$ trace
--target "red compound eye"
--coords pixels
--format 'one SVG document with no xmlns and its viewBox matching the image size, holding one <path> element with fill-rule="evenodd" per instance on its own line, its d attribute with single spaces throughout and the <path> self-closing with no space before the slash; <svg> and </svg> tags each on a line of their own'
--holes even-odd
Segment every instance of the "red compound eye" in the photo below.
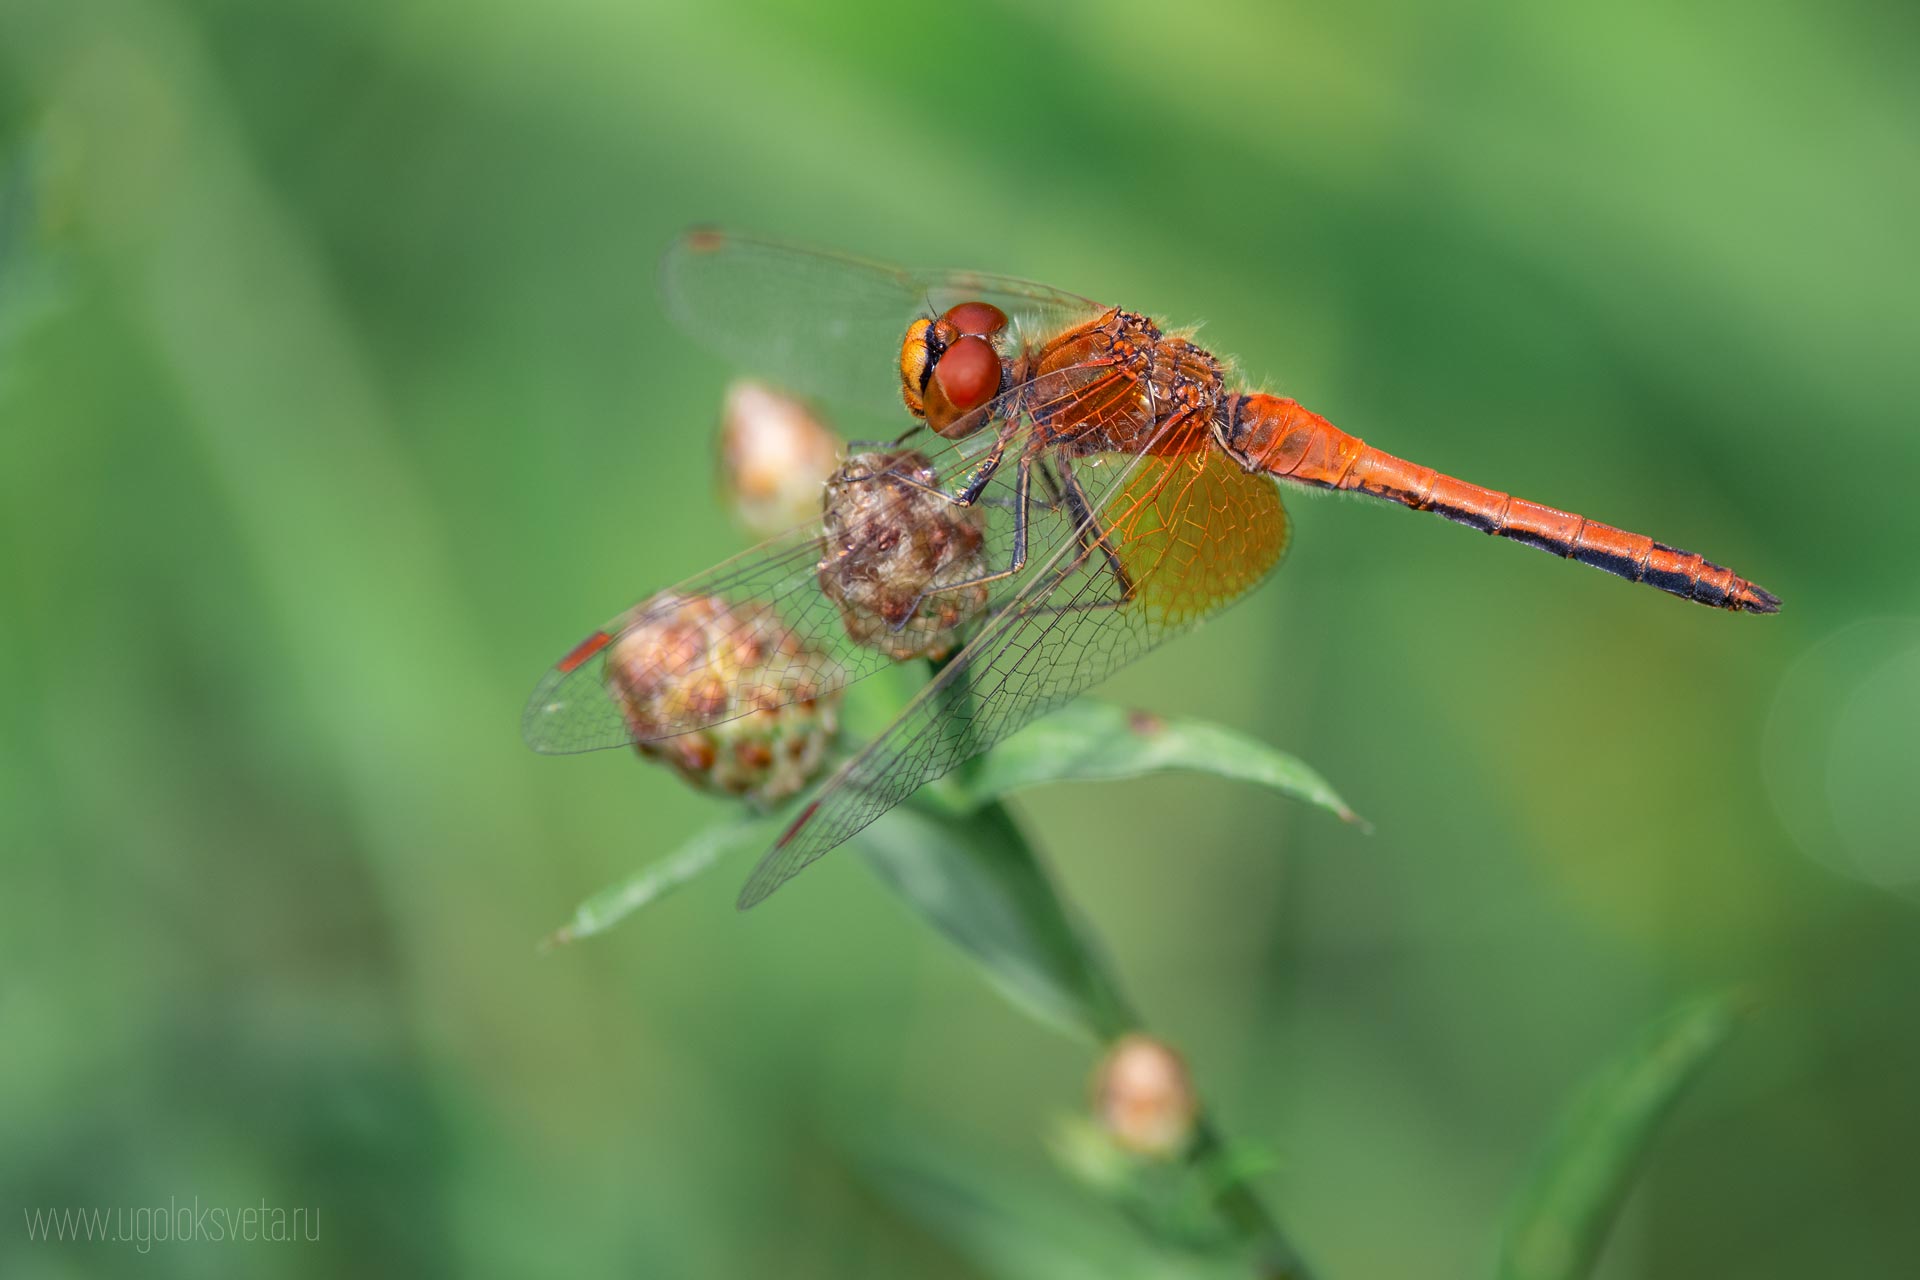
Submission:
<svg viewBox="0 0 1920 1280">
<path fill-rule="evenodd" d="M 934 370 L 934 375 L 947 399 L 955 409 L 965 412 L 982 406 L 1000 390 L 1000 360 L 992 345 L 980 336 L 967 336 L 959 339 L 943 353 Z"/>
<path fill-rule="evenodd" d="M 1008 318 L 1004 312 L 991 304 L 976 301 L 959 304 L 948 310 L 943 318 L 952 324 L 959 333 L 988 336 L 996 334 L 1008 324 Z"/>
</svg>

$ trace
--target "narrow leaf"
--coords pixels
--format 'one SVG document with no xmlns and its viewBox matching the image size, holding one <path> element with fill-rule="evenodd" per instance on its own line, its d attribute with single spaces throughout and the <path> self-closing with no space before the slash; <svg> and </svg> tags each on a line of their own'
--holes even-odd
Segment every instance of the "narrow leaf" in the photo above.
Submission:
<svg viewBox="0 0 1920 1280">
<path fill-rule="evenodd" d="M 711 868 L 723 855 L 747 843 L 764 843 L 775 828 L 772 820 L 751 814 L 725 820 L 698 833 L 674 853 L 593 894 L 579 905 L 571 919 L 542 942 L 542 950 L 562 945 L 606 931 L 632 913 L 652 903 Z"/>
<path fill-rule="evenodd" d="M 1577 1280 L 1588 1275 L 1657 1129 L 1685 1089 L 1733 1029 L 1739 1013 L 1738 1001 L 1721 995 L 1686 1004 L 1647 1030 L 1587 1083 L 1565 1111 L 1542 1156 L 1536 1174 L 1516 1204 L 1503 1244 L 1499 1273 L 1502 1280 Z"/>
<path fill-rule="evenodd" d="M 910 1154 L 865 1161 L 866 1177 L 884 1197 L 951 1245 L 986 1274 L 1004 1280 L 1238 1280 L 1249 1273 L 1244 1259 L 1199 1255 L 1114 1230 L 1109 1218 L 1057 1193 L 1047 1184 L 1029 1183 L 1011 1170 L 968 1169 L 949 1159 L 943 1165 L 930 1164 L 929 1147 L 922 1143 Z"/>
<path fill-rule="evenodd" d="M 856 846 L 882 880 L 934 925 L 978 960 L 996 984 L 1019 1005 L 1048 1022 L 1102 1039 L 1116 1035 L 1133 1022 L 1097 949 L 1072 916 L 1009 813 L 993 804 L 965 817 L 953 817 L 904 804 L 856 837 Z"/>
<path fill-rule="evenodd" d="M 980 804 L 1041 783 L 1074 780 L 1115 780 L 1168 771 L 1196 771 L 1261 785 L 1334 813 L 1344 821 L 1365 826 L 1324 778 L 1300 760 L 1239 732 L 1195 719 L 1166 719 L 1092 699 L 1080 699 L 1030 725 L 980 759 L 965 776 L 965 789 Z"/>
<path fill-rule="evenodd" d="M 28 139 L 0 148 L 0 391 L 12 376 L 13 355 L 27 334 L 56 310 L 62 293 L 60 271 L 46 240 L 42 207 L 45 197 L 40 188 L 46 166 L 42 139 Z"/>
<path fill-rule="evenodd" d="M 874 1171 L 873 1178 L 888 1198 L 991 1275 L 1007 1280 L 1098 1280 L 1128 1273 L 1126 1255 L 1089 1230 L 1072 1231 L 1065 1213 L 1036 1214 L 1025 1197 L 1001 1204 L 985 1178 L 970 1186 L 933 1171 L 898 1166 Z M 1105 1247 L 1108 1257 L 1089 1253 L 1090 1248 Z"/>
</svg>

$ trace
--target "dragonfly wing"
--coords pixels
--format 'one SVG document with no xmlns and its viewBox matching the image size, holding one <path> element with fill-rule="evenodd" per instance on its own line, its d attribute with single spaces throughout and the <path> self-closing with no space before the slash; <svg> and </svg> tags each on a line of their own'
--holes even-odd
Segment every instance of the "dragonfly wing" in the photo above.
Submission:
<svg viewBox="0 0 1920 1280">
<path fill-rule="evenodd" d="M 821 529 L 817 520 L 745 552 L 629 608 L 569 650 L 538 683 L 523 713 L 523 737 L 538 752 L 556 754 L 583 752 L 705 727 L 716 720 L 691 717 L 656 734 L 631 725 L 608 686 L 609 660 L 620 654 L 623 640 L 669 626 L 688 600 L 711 599 L 733 611 L 723 631 L 743 634 L 762 626 L 770 609 L 784 630 L 801 642 L 794 654 L 770 658 L 773 670 L 762 670 L 770 687 L 789 689 L 796 696 L 810 686 L 827 693 L 884 665 L 883 655 L 833 640 L 840 620 L 817 588 L 816 575 L 822 552 Z M 715 643 L 730 637 L 714 634 Z"/>
<path fill-rule="evenodd" d="M 720 355 L 795 391 L 896 418 L 904 413 L 897 363 L 901 340 L 910 321 L 968 300 L 994 301 L 1027 332 L 1056 332 L 1104 309 L 1087 299 L 1037 284 L 977 272 L 908 270 L 824 250 L 719 230 L 688 231 L 664 254 L 661 285 L 673 319 L 689 334 Z"/>
<path fill-rule="evenodd" d="M 1019 595 L 917 696 L 886 731 L 840 769 L 754 871 L 739 898 L 743 910 L 763 899 L 794 875 L 927 783 L 1076 696 L 1124 665 L 1244 596 L 1281 561 L 1290 527 L 1277 488 L 1269 479 L 1245 472 L 1220 450 L 1207 447 L 1192 453 L 1125 460 L 1121 474 L 1101 493 L 1088 484 L 1090 504 L 1134 590 L 1125 600 L 1102 548 L 1083 532 L 1062 542 Z"/>
<path fill-rule="evenodd" d="M 908 538 L 928 518 L 962 522 L 979 533 L 971 570 L 943 569 L 928 579 L 938 586 L 1003 568 L 1012 562 L 1016 465 L 1031 428 L 1019 413 L 1036 399 L 1088 413 L 1127 403 L 1107 389 L 1121 379 L 1105 366 L 1077 366 L 1048 374 L 985 405 L 961 424 L 963 435 L 976 419 L 981 429 L 954 441 L 921 431 L 912 446 L 925 466 L 901 468 L 950 495 L 964 490 L 997 438 L 1005 437 L 1005 458 L 971 509 L 948 508 L 941 499 L 901 485 L 886 492 L 874 518 L 839 527 L 835 545 L 828 546 L 821 521 L 809 522 L 633 606 L 571 648 L 539 681 L 523 714 L 523 737 L 537 751 L 558 755 L 673 737 L 755 711 L 833 693 L 895 660 L 902 637 L 868 612 L 857 627 L 844 603 L 822 591 L 823 566 L 834 560 L 840 583 L 894 561 L 889 539 Z M 631 703 L 609 691 L 615 673 L 632 689 L 719 678 L 727 685 L 709 698 L 648 700 L 644 721 L 630 714 Z M 1034 555 L 1027 574 L 1010 575 L 967 595 L 970 620 L 953 632 L 954 644 L 1017 596 L 1041 556 Z M 1035 545 L 1064 545 L 1073 529 L 1057 511 L 1029 522 Z M 707 662 L 706 655 L 751 652 L 752 661 Z M 698 614 L 698 643 L 684 631 L 690 602 Z M 855 582 L 854 590 L 871 590 L 874 584 Z M 896 484 L 885 476 L 864 483 Z"/>
</svg>

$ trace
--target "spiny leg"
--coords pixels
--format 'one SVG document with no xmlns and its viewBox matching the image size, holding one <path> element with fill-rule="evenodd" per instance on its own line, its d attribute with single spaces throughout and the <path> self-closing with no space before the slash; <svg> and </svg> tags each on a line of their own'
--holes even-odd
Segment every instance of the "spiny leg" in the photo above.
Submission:
<svg viewBox="0 0 1920 1280">
<path fill-rule="evenodd" d="M 1031 502 L 1031 478 L 1034 454 L 1031 449 L 1022 453 L 1016 465 L 1015 493 L 1012 502 L 1014 517 L 1013 539 L 1009 563 L 1005 568 L 961 581 L 930 586 L 922 590 L 892 630 L 899 631 L 909 620 L 917 615 L 920 605 L 929 597 L 939 593 L 978 587 L 1017 575 L 1025 568 L 1028 557 L 1029 525 Z"/>
<path fill-rule="evenodd" d="M 1100 524 L 1073 470 L 1067 455 L 1063 452 L 1057 456 L 1060 479 L 1065 483 L 1054 499 L 1065 502 L 1069 517 L 1079 531 L 1084 552 L 1090 554 L 1096 545 L 1105 558 L 1108 568 L 1120 590 L 1120 594 L 1113 604 L 1124 604 L 1132 599 L 1137 587 L 1115 549 L 1107 532 Z M 1054 482 L 1049 471 L 1049 485 Z"/>
<path fill-rule="evenodd" d="M 925 428 L 923 423 L 916 423 L 891 440 L 870 440 L 848 441 L 846 447 L 851 452 L 864 452 L 898 448 L 903 445 L 916 434 Z"/>
<path fill-rule="evenodd" d="M 980 462 L 975 464 L 959 493 L 951 493 L 941 484 L 928 482 L 891 468 L 884 472 L 873 472 L 851 479 L 870 480 L 882 475 L 896 480 L 905 486 L 938 496 L 953 505 L 967 507 L 977 502 L 1001 464 L 1011 434 L 1010 430 L 1001 433 L 992 448 Z"/>
<path fill-rule="evenodd" d="M 1025 610 L 1031 616 L 1075 614 L 1123 608 L 1133 600 L 1138 588 L 1093 514 L 1090 504 L 1064 456 L 1057 456 L 1060 475 L 1044 461 L 1039 464 L 1040 474 L 1051 496 L 1045 500 L 1035 497 L 1034 503 L 1046 511 L 1064 511 L 1074 525 L 1080 552 L 1050 572 L 1051 583 L 1034 591 L 1035 599 L 1048 599 L 1086 566 L 1097 548 L 1105 559 L 1104 576 L 1110 576 L 1118 590 L 1113 596 L 1097 600 L 1076 600 L 1063 604 L 1036 605 Z"/>
</svg>

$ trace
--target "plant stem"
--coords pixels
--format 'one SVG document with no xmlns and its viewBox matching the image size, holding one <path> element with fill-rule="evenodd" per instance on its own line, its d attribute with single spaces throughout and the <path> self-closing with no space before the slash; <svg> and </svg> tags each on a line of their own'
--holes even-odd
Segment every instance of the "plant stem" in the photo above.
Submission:
<svg viewBox="0 0 1920 1280">
<path fill-rule="evenodd" d="M 1214 1195 L 1215 1207 L 1241 1238 L 1255 1248 L 1259 1280 L 1312 1280 L 1312 1273 L 1274 1215 L 1243 1177 L 1235 1174 L 1220 1184 Z M 1069 924 L 1082 936 L 1080 951 L 1087 965 L 1089 986 L 1099 993 L 1098 1006 L 1103 1010 L 1101 1036 L 1110 1046 L 1125 1034 L 1147 1031 L 1144 1021 L 1119 985 L 1105 959 L 1105 949 L 1055 886 L 1055 895 L 1070 914 Z M 977 808 L 973 817 L 999 828 L 1002 838 L 1018 845 L 1044 877 L 1053 880 L 1050 869 L 1021 826 L 998 800 Z M 1206 1174 L 1204 1166 L 1225 1156 L 1226 1144 L 1208 1109 L 1202 1103 L 1195 1121 L 1194 1137 L 1184 1160 L 1197 1173 Z"/>
<path fill-rule="evenodd" d="M 1214 1196 L 1215 1207 L 1242 1239 L 1256 1250 L 1258 1280 L 1312 1280 L 1312 1273 L 1270 1209 L 1241 1175 L 1232 1173 L 1219 1184 Z M 1110 1046 L 1126 1033 L 1145 1030 L 1145 1024 L 1105 961 L 1106 949 L 1054 883 L 1053 894 L 1073 931 L 1079 935 L 1087 989 L 1094 994 L 1099 1036 Z M 1045 881 L 1054 882 L 1050 868 L 1022 827 L 999 800 L 977 806 L 971 819 L 997 828 L 1000 837 L 1022 852 Z M 1223 1159 L 1227 1146 L 1204 1103 L 1197 1112 L 1193 1139 L 1184 1158 L 1192 1172 L 1205 1176 L 1207 1164 Z M 952 700 L 971 697 L 970 686 L 964 677 L 948 686 L 943 695 Z M 933 660 L 929 665 L 936 680 L 947 663 Z M 963 786 L 968 766 L 959 771 Z"/>
<path fill-rule="evenodd" d="M 1258 1253 L 1258 1274 L 1262 1280 L 1311 1280 L 1311 1272 L 1269 1208 L 1243 1179 L 1236 1176 L 1222 1185 L 1216 1194 L 1215 1202 L 1221 1213 L 1244 1237 L 1255 1243 Z M 1209 1113 L 1203 1106 L 1195 1122 L 1195 1136 L 1187 1157 L 1189 1164 L 1200 1165 L 1224 1155 L 1225 1144 Z"/>
</svg>

